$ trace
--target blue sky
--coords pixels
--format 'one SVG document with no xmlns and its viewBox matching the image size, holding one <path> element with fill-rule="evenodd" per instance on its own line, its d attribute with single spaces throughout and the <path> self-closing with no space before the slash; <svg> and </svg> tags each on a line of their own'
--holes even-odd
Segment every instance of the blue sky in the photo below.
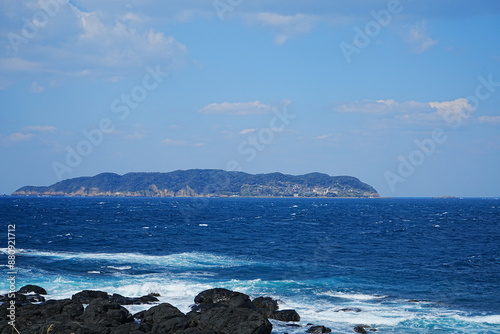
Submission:
<svg viewBox="0 0 500 334">
<path fill-rule="evenodd" d="M 62 179 L 94 175 L 102 172 L 161 171 L 196 168 L 211 168 L 259 173 L 280 171 L 289 174 L 323 172 L 332 175 L 352 175 L 375 187 L 382 196 L 500 196 L 500 1 L 321 0 L 207 0 L 130 0 L 60 0 L 18 1 L 0 0 L 0 173 L 0 193 L 8 194 L 25 185 L 49 185 Z"/>
</svg>

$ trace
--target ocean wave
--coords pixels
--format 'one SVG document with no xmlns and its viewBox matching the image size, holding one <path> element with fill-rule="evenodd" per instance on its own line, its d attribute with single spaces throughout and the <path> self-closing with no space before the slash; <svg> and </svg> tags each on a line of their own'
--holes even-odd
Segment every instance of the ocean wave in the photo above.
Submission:
<svg viewBox="0 0 500 334">
<path fill-rule="evenodd" d="M 321 295 L 333 297 L 347 299 L 364 301 L 378 299 L 382 299 L 387 297 L 388 296 L 380 295 L 375 295 L 356 293 L 349 293 L 336 291 L 336 292 L 327 291 L 325 292 L 321 292 L 317 295 Z"/>
<path fill-rule="evenodd" d="M 128 270 L 132 268 L 131 266 L 107 266 L 107 268 L 117 270 Z"/>
<path fill-rule="evenodd" d="M 96 260 L 113 262 L 117 264 L 107 268 L 123 270 L 128 268 L 130 264 L 151 264 L 159 266 L 187 268 L 226 268 L 250 265 L 255 265 L 257 262 L 225 256 L 208 253 L 194 252 L 188 252 L 165 255 L 151 255 L 136 253 L 97 253 L 75 252 L 61 252 L 33 250 L 27 250 L 20 251 L 24 256 L 39 257 L 49 257 L 61 260 L 90 260 L 94 261 Z"/>
<path fill-rule="evenodd" d="M 500 324 L 500 315 L 496 315 L 476 316 L 459 316 L 455 316 L 455 318 L 460 321 L 470 322 L 477 323 L 479 323 Z"/>
</svg>

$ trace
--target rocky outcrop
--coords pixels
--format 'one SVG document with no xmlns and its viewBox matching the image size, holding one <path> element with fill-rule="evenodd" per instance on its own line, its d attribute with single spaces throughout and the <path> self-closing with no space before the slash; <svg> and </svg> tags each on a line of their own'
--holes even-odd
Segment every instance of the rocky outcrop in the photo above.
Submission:
<svg viewBox="0 0 500 334">
<path fill-rule="evenodd" d="M 22 333 L 105 334 L 153 334 L 157 333 L 176 334 L 270 334 L 273 326 L 268 319 L 272 318 L 285 321 L 297 321 L 301 318 L 295 310 L 279 310 L 277 301 L 269 297 L 259 297 L 252 301 L 248 295 L 225 289 L 217 288 L 204 291 L 197 295 L 191 311 L 185 314 L 171 304 L 163 303 L 133 315 L 121 305 L 142 301 L 146 303 L 153 302 L 154 296 L 148 296 L 131 298 L 115 294 L 111 295 L 102 291 L 85 290 L 73 295 L 71 299 L 50 300 L 35 304 L 28 301 L 15 305 L 15 321 L 10 323 L 0 323 L 0 334 L 16 332 Z M 11 303 L 6 299 L 0 307 L 0 318 L 9 319 Z M 310 333 L 328 333 L 327 329 L 319 326 L 309 328 Z M 45 291 L 38 287 L 29 286 L 22 290 L 31 293 Z M 18 293 L 21 297 L 27 295 Z"/>
<path fill-rule="evenodd" d="M 324 326 L 312 326 L 305 332 L 307 333 L 316 334 L 331 333 L 332 331 L 331 329 Z"/>
<path fill-rule="evenodd" d="M 273 312 L 270 317 L 272 319 L 285 322 L 296 322 L 300 321 L 300 315 L 294 310 L 279 310 Z"/>
<path fill-rule="evenodd" d="M 231 334 L 235 333 L 244 334 L 270 334 L 272 330 L 272 325 L 264 314 L 253 304 L 248 296 L 242 293 L 230 291 L 226 289 L 217 288 L 204 291 L 199 294 L 195 297 L 196 306 L 188 313 L 188 317 L 193 321 L 197 328 L 205 330 L 213 331 L 220 334 Z"/>
<path fill-rule="evenodd" d="M 26 285 L 19 289 L 18 293 L 24 294 L 35 293 L 33 294 L 43 295 L 47 295 L 47 291 L 43 288 L 39 286 L 35 285 Z"/>
<path fill-rule="evenodd" d="M 116 303 L 120 305 L 132 305 L 147 304 L 154 303 L 160 301 L 155 297 L 150 295 L 139 297 L 125 297 L 121 295 L 117 294 L 109 295 L 107 292 L 91 290 L 84 290 L 72 296 L 72 300 L 74 300 L 83 304 L 88 304 L 94 300 L 98 299 L 103 300 L 108 300 L 112 302 Z"/>
</svg>

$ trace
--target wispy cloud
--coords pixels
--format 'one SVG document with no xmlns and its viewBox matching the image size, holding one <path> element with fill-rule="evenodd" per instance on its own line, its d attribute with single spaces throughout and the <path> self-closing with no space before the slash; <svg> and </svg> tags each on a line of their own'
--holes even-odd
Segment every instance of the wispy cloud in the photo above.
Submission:
<svg viewBox="0 0 500 334">
<path fill-rule="evenodd" d="M 22 129 L 23 131 L 34 132 L 54 132 L 58 129 L 54 126 L 44 126 L 36 125 L 34 126 L 27 126 Z"/>
<path fill-rule="evenodd" d="M 26 133 L 18 132 L 12 134 L 8 137 L 8 141 L 9 143 L 13 143 L 25 141 L 29 140 L 35 136 L 35 135 L 31 133 Z"/>
<path fill-rule="evenodd" d="M 254 115 L 263 114 L 271 112 L 276 109 L 274 106 L 257 101 L 249 102 L 231 103 L 227 102 L 219 103 L 213 103 L 206 106 L 202 108 L 199 112 L 203 114 L 214 114 L 237 115 Z"/>
<path fill-rule="evenodd" d="M 467 99 L 463 98 L 459 98 L 451 101 L 442 101 L 422 102 L 412 101 L 398 102 L 392 99 L 371 101 L 371 100 L 356 101 L 342 104 L 334 108 L 334 111 L 341 113 L 362 113 L 375 115 L 405 123 L 411 123 L 416 124 L 426 122 L 442 122 L 448 119 L 457 118 L 464 120 L 470 118 L 475 109 Z"/>
<path fill-rule="evenodd" d="M 319 17 L 312 15 L 300 14 L 290 15 L 286 15 L 270 12 L 262 12 L 255 14 L 250 14 L 246 17 L 250 22 L 259 24 L 265 26 L 269 26 L 277 29 L 278 33 L 275 37 L 275 43 L 282 46 L 288 39 L 309 33 L 319 21 Z"/>
<path fill-rule="evenodd" d="M 500 125 L 500 116 L 480 116 L 478 119 L 480 123 L 485 123 L 493 125 Z"/>
<path fill-rule="evenodd" d="M 412 48 L 413 52 L 418 53 L 422 53 L 428 50 L 438 43 L 438 41 L 433 39 L 429 36 L 428 29 L 428 24 L 426 20 L 419 20 L 408 28 L 403 33 L 403 38 Z"/>
<path fill-rule="evenodd" d="M 135 133 L 129 134 L 124 136 L 125 139 L 134 141 L 137 140 L 143 139 L 145 136 L 144 134 L 137 132 L 133 132 Z"/>
<path fill-rule="evenodd" d="M 41 85 L 36 82 L 33 82 L 30 91 L 32 93 L 41 93 L 45 91 L 45 87 Z"/>
<path fill-rule="evenodd" d="M 244 135 L 251 133 L 252 133 L 258 130 L 259 129 L 245 129 L 241 131 L 240 130 L 239 134 Z"/>
<path fill-rule="evenodd" d="M 379 114 L 388 114 L 398 112 L 409 112 L 420 109 L 427 106 L 425 105 L 427 104 L 414 101 L 398 102 L 392 99 L 383 100 L 382 99 L 373 101 L 369 100 L 357 101 L 341 104 L 333 109 L 337 112 L 347 113 L 351 112 Z"/>
<path fill-rule="evenodd" d="M 176 140 L 168 138 L 166 138 L 161 141 L 162 144 L 172 146 L 182 146 L 189 145 L 189 143 L 188 141 L 184 141 Z"/>
<path fill-rule="evenodd" d="M 328 139 L 332 137 L 334 135 L 332 134 L 324 134 L 326 135 L 322 135 L 314 137 L 314 140 L 316 140 L 320 141 Z"/>
</svg>

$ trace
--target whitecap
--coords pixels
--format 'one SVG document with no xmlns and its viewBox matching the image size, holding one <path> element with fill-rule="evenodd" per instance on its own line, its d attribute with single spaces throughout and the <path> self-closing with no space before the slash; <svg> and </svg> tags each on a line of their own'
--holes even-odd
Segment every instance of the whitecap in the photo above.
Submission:
<svg viewBox="0 0 500 334">
<path fill-rule="evenodd" d="M 127 270 L 133 268 L 130 266 L 119 266 L 121 267 L 115 266 L 108 266 L 106 267 L 110 269 L 121 270 Z"/>
<path fill-rule="evenodd" d="M 318 293 L 318 295 L 325 295 L 327 296 L 341 298 L 355 300 L 363 301 L 365 300 L 382 299 L 387 297 L 388 296 L 380 295 L 375 295 L 356 293 L 333 292 L 332 292 L 321 292 L 323 293 Z"/>
<path fill-rule="evenodd" d="M 92 260 L 111 261 L 116 264 L 121 262 L 127 265 L 134 263 L 159 265 L 168 267 L 169 266 L 188 268 L 224 268 L 256 264 L 256 262 L 245 260 L 241 260 L 227 256 L 217 255 L 207 253 L 191 252 L 179 253 L 167 255 L 149 255 L 137 253 L 91 253 L 69 252 L 41 251 L 33 250 L 27 250 L 25 254 L 27 256 L 49 257 L 66 260 L 73 260 L 77 259 L 84 260 Z"/>
<path fill-rule="evenodd" d="M 496 315 L 478 316 L 460 316 L 458 315 L 454 317 L 454 318 L 461 321 L 479 323 L 481 323 L 500 324 L 500 315 Z"/>
</svg>

